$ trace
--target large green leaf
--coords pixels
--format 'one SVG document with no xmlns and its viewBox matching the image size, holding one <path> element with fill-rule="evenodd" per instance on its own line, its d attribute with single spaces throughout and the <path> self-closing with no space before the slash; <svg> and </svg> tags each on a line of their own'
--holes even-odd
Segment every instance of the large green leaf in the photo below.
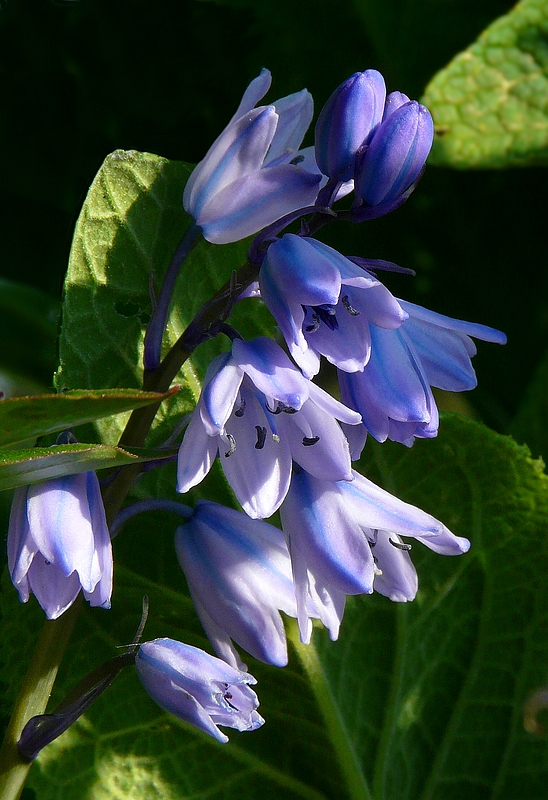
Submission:
<svg viewBox="0 0 548 800">
<path fill-rule="evenodd" d="M 435 164 L 460 168 L 496 168 L 548 163 L 548 58 L 546 50 L 546 38 L 548 34 L 548 3 L 544 0 L 522 0 L 510 13 L 498 19 L 483 32 L 475 43 L 454 58 L 452 62 L 435 76 L 427 87 L 423 100 L 433 113 L 437 134 L 431 160 Z"/>
<path fill-rule="evenodd" d="M 101 391 L 77 390 L 55 395 L 25 396 L 3 400 L 0 404 L 0 447 L 75 427 L 106 416 L 117 414 L 159 402 L 173 393 L 161 394 L 136 390 L 114 389 Z"/>
<path fill-rule="evenodd" d="M 183 188 L 190 171 L 188 165 L 145 153 L 118 151 L 108 156 L 91 186 L 76 227 L 65 285 L 60 351 L 60 366 L 56 380 L 58 389 L 95 388 L 142 385 L 142 341 L 151 310 L 150 285 L 152 277 L 157 292 L 168 263 L 188 223 L 181 204 Z M 220 247 L 202 241 L 186 261 L 178 282 L 165 340 L 166 348 L 175 342 L 200 308 L 246 259 L 247 242 Z M 171 421 L 192 409 L 199 392 L 199 376 L 203 374 L 208 362 L 226 343 L 216 342 L 199 348 L 176 378 L 182 389 L 169 407 Z M 273 327 L 269 318 L 256 302 L 251 315 L 245 301 L 235 313 L 235 322 L 245 335 L 255 335 Z M 124 422 L 119 419 L 99 423 L 99 429 L 109 443 L 116 443 Z M 172 423 L 165 424 L 165 411 L 157 417 L 158 438 L 169 435 Z"/>
<path fill-rule="evenodd" d="M 128 465 L 148 461 L 160 461 L 174 456 L 176 451 L 146 449 L 142 448 L 127 449 L 113 446 L 97 444 L 68 444 L 49 447 L 5 451 L 0 454 L 0 491 L 72 474 Z"/>
<path fill-rule="evenodd" d="M 30 776 L 38 800 L 49 800 L 63 793 L 63 800 L 108 800 L 121 796 L 144 800 L 160 796 L 171 798 L 293 797 L 373 800 L 461 800 L 528 800 L 545 796 L 548 779 L 548 752 L 544 742 L 523 731 L 522 707 L 529 694 L 545 683 L 548 670 L 548 635 L 546 626 L 548 555 L 546 532 L 548 482 L 538 462 L 532 461 L 525 448 L 472 422 L 448 416 L 437 441 L 419 441 L 411 451 L 397 445 L 367 446 L 366 473 L 409 501 L 422 505 L 472 541 L 471 553 L 458 558 L 439 557 L 417 543 L 411 552 L 421 580 L 416 602 L 401 606 L 375 594 L 349 601 L 338 642 L 330 642 L 323 631 L 315 631 L 311 647 L 298 647 L 286 670 L 265 667 L 248 658 L 248 667 L 259 679 L 258 690 L 266 723 L 260 731 L 249 734 L 230 732 L 230 744 L 222 746 L 160 712 L 145 695 L 130 669 L 73 727 L 41 754 Z M 117 579 L 112 611 L 90 610 L 82 618 L 56 690 L 57 701 L 91 667 L 114 654 L 116 645 L 131 641 L 144 592 L 151 597 L 151 617 L 145 638 L 165 635 L 204 645 L 174 557 L 171 538 L 178 521 L 166 515 L 149 513 L 131 521 L 115 542 Z M 41 611 L 17 606 L 12 591 L 4 596 L 3 658 L 10 681 L 6 697 L 9 702 L 21 678 L 27 644 L 14 633 L 37 624 Z"/>
</svg>

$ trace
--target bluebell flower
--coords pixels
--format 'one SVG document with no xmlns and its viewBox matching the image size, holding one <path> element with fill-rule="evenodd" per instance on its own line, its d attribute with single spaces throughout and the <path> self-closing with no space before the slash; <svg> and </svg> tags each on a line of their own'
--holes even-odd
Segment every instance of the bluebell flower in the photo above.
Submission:
<svg viewBox="0 0 548 800">
<path fill-rule="evenodd" d="M 414 599 L 417 589 L 417 577 L 408 553 L 409 546 L 402 543 L 401 536 L 412 537 L 420 541 L 435 552 L 446 555 L 458 555 L 469 550 L 469 540 L 454 535 L 438 520 L 417 508 L 398 499 L 354 471 L 352 481 L 330 482 L 321 480 L 302 470 L 293 475 L 292 485 L 280 510 L 283 529 L 287 537 L 293 568 L 299 626 L 303 643 L 309 643 L 312 627 L 310 616 L 318 616 L 328 629 L 332 639 L 336 639 L 343 614 L 346 596 L 377 591 L 398 603 Z"/>
<path fill-rule="evenodd" d="M 348 442 L 336 420 L 352 425 L 358 425 L 362 418 L 304 378 L 277 344 L 265 336 L 249 342 L 234 340 L 231 352 L 217 357 L 210 365 L 198 404 L 192 416 L 179 451 L 178 464 L 178 492 L 185 492 L 200 482 L 208 472 L 218 453 L 224 472 L 238 500 L 248 515 L 254 518 L 268 517 L 278 509 L 289 487 L 293 460 L 312 473 L 330 480 L 352 479 Z"/>
<path fill-rule="evenodd" d="M 471 361 L 477 350 L 471 337 L 499 344 L 507 342 L 505 334 L 488 326 L 453 319 L 405 301 L 399 300 L 401 307 L 409 316 L 398 330 L 387 330 L 371 325 L 371 357 L 362 372 L 350 374 L 339 372 L 339 384 L 343 402 L 361 413 L 365 429 L 380 442 L 390 439 L 411 446 L 415 437 L 431 438 L 437 435 L 439 423 L 438 411 L 431 386 L 447 391 L 456 392 L 472 390 L 478 383 Z M 358 458 L 365 439 L 365 431 L 346 429 L 354 459 Z"/>
<path fill-rule="evenodd" d="M 109 608 L 112 588 L 112 558 L 111 543 L 98 481 L 94 472 L 87 472 L 46 481 L 16 490 L 11 510 L 8 534 L 8 565 L 12 581 L 22 602 L 26 602 L 33 593 L 49 619 L 56 619 L 70 607 L 81 590 L 91 605 Z"/>
<path fill-rule="evenodd" d="M 253 107 L 269 90 L 271 78 L 269 70 L 262 70 L 259 76 L 250 83 L 235 115 L 191 174 L 184 191 L 183 200 L 185 211 L 192 216 L 207 240 L 219 244 L 237 241 L 257 232 L 286 214 L 314 203 L 322 176 L 317 172 L 311 173 L 299 164 L 298 150 L 313 115 L 313 103 L 311 95 L 305 90 L 283 98 L 268 106 Z"/>
<path fill-rule="evenodd" d="M 322 109 L 315 127 L 315 143 L 316 161 L 323 174 L 339 181 L 347 181 L 353 178 L 355 157 L 358 150 L 369 142 L 371 135 L 382 119 L 385 105 L 386 91 L 384 79 L 378 71 L 371 69 L 363 72 L 357 72 L 345 81 L 335 90 Z"/>
<path fill-rule="evenodd" d="M 233 667 L 197 648 L 169 638 L 164 638 L 142 643 L 135 659 L 137 673 L 144 687 L 153 700 L 165 710 L 203 731 L 224 744 L 229 738 L 219 729 L 219 725 L 230 727 L 240 731 L 253 731 L 265 723 L 257 711 L 259 703 L 255 692 L 249 687 L 257 682 L 254 677 Z"/>
<path fill-rule="evenodd" d="M 191 518 L 176 530 L 175 548 L 200 620 L 217 654 L 233 667 L 244 668 L 231 639 L 257 659 L 278 666 L 287 665 L 287 649 L 285 632 L 280 610 L 292 617 L 296 617 L 295 596 L 289 555 L 283 533 L 278 529 L 261 520 L 253 520 L 245 514 L 212 502 L 198 501 Z"/>
<path fill-rule="evenodd" d="M 408 101 L 405 95 L 396 92 L 388 98 L 383 121 L 375 130 L 371 138 L 356 159 L 355 184 L 355 218 L 359 219 L 360 210 L 365 208 L 365 216 L 369 216 L 367 208 L 375 208 L 374 216 L 389 212 L 404 202 L 413 190 L 421 177 L 433 140 L 433 122 L 429 110 L 415 101 Z"/>
<path fill-rule="evenodd" d="M 321 354 L 342 370 L 352 372 L 362 369 L 369 360 L 371 349 L 370 324 L 392 329 L 398 328 L 408 316 L 400 304 L 375 276 L 328 246 L 314 239 L 287 234 L 270 245 L 259 273 L 259 284 L 262 298 L 279 325 L 291 355 L 309 379 L 319 371 Z"/>
</svg>

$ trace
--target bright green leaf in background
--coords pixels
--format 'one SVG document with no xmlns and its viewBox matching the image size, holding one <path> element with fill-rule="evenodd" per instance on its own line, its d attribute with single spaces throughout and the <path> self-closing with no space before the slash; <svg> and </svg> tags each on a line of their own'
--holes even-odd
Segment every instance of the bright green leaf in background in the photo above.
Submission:
<svg viewBox="0 0 548 800">
<path fill-rule="evenodd" d="M 419 574 L 420 590 L 416 602 L 400 606 L 376 594 L 350 600 L 338 642 L 331 643 L 323 631 L 315 631 L 312 646 L 292 653 L 288 669 L 267 668 L 248 658 L 249 670 L 256 675 L 265 727 L 253 734 L 230 732 L 231 743 L 223 746 L 165 715 L 149 700 L 131 670 L 122 675 L 79 722 L 41 754 L 30 775 L 38 800 L 90 800 L 210 797 L 215 798 L 322 798 L 364 800 L 542 800 L 548 784 L 548 750 L 545 742 L 523 731 L 522 704 L 548 678 L 548 544 L 546 534 L 548 481 L 525 449 L 471 421 L 446 417 L 438 440 L 418 442 L 411 451 L 397 445 L 367 447 L 367 474 L 398 495 L 427 509 L 473 543 L 469 554 L 456 558 L 438 556 L 417 543 L 411 553 Z M 172 538 L 177 522 L 170 516 L 150 513 L 132 521 L 114 542 L 117 577 L 112 612 L 85 609 L 55 692 L 58 700 L 90 667 L 115 654 L 117 645 L 131 640 L 145 592 L 151 598 L 151 614 L 145 638 L 166 635 L 206 647 L 173 554 Z M 10 681 L 5 700 L 9 703 L 22 675 L 26 642 L 19 632 L 38 625 L 39 609 L 17 605 L 14 590 L 6 590 L 2 654 Z M 139 564 L 139 575 L 123 564 Z M 130 555 L 138 547 L 140 558 Z"/>
<path fill-rule="evenodd" d="M 437 133 L 430 163 L 458 168 L 493 168 L 548 164 L 548 3 L 544 0 L 522 0 L 510 13 L 497 20 L 485 30 L 474 44 L 454 58 L 446 68 L 437 73 L 427 87 L 423 100 L 433 113 Z"/>
</svg>

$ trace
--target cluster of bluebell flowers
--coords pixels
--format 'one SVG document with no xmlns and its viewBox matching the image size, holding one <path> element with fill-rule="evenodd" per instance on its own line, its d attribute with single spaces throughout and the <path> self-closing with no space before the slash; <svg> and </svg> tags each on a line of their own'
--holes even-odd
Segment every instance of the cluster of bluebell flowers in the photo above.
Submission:
<svg viewBox="0 0 548 800">
<path fill-rule="evenodd" d="M 152 508 L 166 508 L 184 518 L 175 533 L 175 550 L 200 620 L 218 658 L 167 638 L 143 643 L 135 656 L 138 674 L 149 694 L 159 705 L 224 742 L 218 724 L 251 731 L 263 723 L 239 647 L 266 663 L 284 667 L 288 657 L 282 613 L 298 620 L 302 643 L 310 643 L 314 619 L 320 621 L 337 640 L 347 595 L 380 593 L 395 602 L 412 601 L 419 585 L 407 537 L 442 555 L 461 555 L 469 549 L 469 540 L 452 534 L 439 520 L 389 494 L 353 469 L 369 434 L 380 442 L 390 439 L 411 447 L 415 439 L 436 437 L 440 420 L 432 387 L 457 392 L 473 389 L 477 380 L 470 360 L 476 352 L 473 338 L 503 344 L 505 334 L 483 325 L 453 319 L 395 297 L 379 278 L 379 272 L 406 270 L 388 262 L 340 253 L 314 237 L 325 224 L 341 219 L 359 223 L 393 211 L 406 201 L 420 180 L 433 139 L 433 121 L 427 108 L 398 91 L 387 95 L 384 79 L 375 69 L 355 74 L 337 88 L 317 117 L 314 147 L 299 149 L 313 116 L 312 97 L 304 90 L 267 105 L 257 106 L 270 87 L 270 73 L 264 69 L 246 90 L 235 115 L 191 175 L 184 192 L 183 207 L 193 219 L 193 229 L 211 243 L 224 244 L 255 235 L 249 250 L 249 264 L 255 271 L 251 284 L 235 285 L 232 298 L 261 297 L 279 327 L 285 346 L 263 336 L 248 342 L 219 319 L 218 331 L 230 333 L 230 349 L 209 364 L 198 403 L 190 418 L 178 453 L 177 490 L 184 495 L 203 480 L 217 457 L 242 511 L 201 500 L 193 508 L 168 501 L 141 502 L 122 511 L 115 530 L 131 515 Z M 33 591 L 49 617 L 58 616 L 72 603 L 80 588 L 93 605 L 109 606 L 111 587 L 111 555 L 95 477 L 89 474 L 46 483 L 16 495 L 9 532 L 10 572 L 24 602 Z M 145 367 L 152 373 L 158 364 L 168 299 L 163 292 L 162 313 L 149 326 Z M 314 383 L 323 357 L 338 369 L 340 401 Z M 264 520 L 280 510 L 282 531 Z M 175 274 L 172 267 L 166 287 L 171 288 Z M 300 219 L 300 230 L 286 230 Z M 193 347 L 201 342 L 193 328 Z M 352 195 L 345 209 L 339 203 Z"/>
</svg>

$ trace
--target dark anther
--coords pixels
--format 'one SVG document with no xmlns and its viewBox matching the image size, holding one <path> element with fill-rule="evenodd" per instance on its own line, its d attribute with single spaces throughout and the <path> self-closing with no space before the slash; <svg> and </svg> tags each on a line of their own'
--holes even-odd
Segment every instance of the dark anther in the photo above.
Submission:
<svg viewBox="0 0 548 800">
<path fill-rule="evenodd" d="M 285 405 L 281 401 L 277 401 L 276 407 L 272 410 L 266 403 L 265 409 L 270 413 L 274 415 L 278 415 L 283 412 L 283 413 L 294 414 L 298 410 L 290 406 Z"/>
<path fill-rule="evenodd" d="M 412 545 L 399 542 L 397 542 L 389 538 L 389 543 L 397 549 L 400 550 L 405 551 L 409 551 L 412 549 Z"/>
<path fill-rule="evenodd" d="M 348 295 L 346 295 L 342 297 L 342 301 L 343 305 L 347 311 L 347 312 L 353 316 L 356 316 L 360 314 L 360 312 L 353 308 L 349 301 Z"/>
<path fill-rule="evenodd" d="M 236 448 L 236 443 L 234 437 L 230 434 L 226 434 L 226 438 L 227 438 L 230 444 L 230 449 L 224 453 L 225 457 L 229 457 L 235 452 Z"/>
<path fill-rule="evenodd" d="M 257 441 L 255 445 L 255 449 L 260 450 L 264 447 L 266 439 L 266 428 L 261 426 L 255 426 L 257 434 Z"/>
<path fill-rule="evenodd" d="M 303 161 L 304 161 L 304 155 L 298 155 L 290 161 L 290 164 L 293 165 L 297 165 Z"/>
<path fill-rule="evenodd" d="M 240 418 L 243 417 L 245 409 L 246 403 L 245 399 L 243 399 L 238 409 L 234 412 L 236 417 Z"/>
<path fill-rule="evenodd" d="M 320 437 L 319 436 L 316 436 L 312 437 L 303 437 L 303 438 L 302 442 L 303 446 L 311 446 L 315 444 L 319 441 Z"/>
<path fill-rule="evenodd" d="M 233 696 L 231 693 L 227 692 L 223 694 L 223 697 L 226 702 L 230 707 L 231 708 L 236 711 L 240 710 L 234 705 L 230 702 Z"/>
<path fill-rule="evenodd" d="M 318 315 L 314 311 L 312 314 L 312 324 L 306 326 L 305 328 L 306 332 L 314 333 L 319 329 L 320 325 L 320 319 Z"/>
<path fill-rule="evenodd" d="M 315 306 L 314 310 L 321 322 L 323 322 L 328 328 L 328 329 L 333 331 L 338 329 L 338 324 L 335 307 L 326 305 L 327 306 Z"/>
</svg>

